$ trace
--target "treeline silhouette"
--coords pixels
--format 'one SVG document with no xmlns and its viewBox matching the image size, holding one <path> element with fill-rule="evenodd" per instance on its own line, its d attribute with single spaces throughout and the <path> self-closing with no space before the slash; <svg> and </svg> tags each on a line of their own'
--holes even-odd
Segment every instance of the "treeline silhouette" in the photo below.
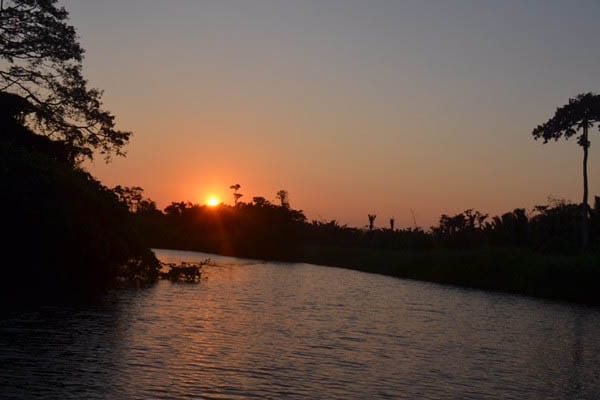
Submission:
<svg viewBox="0 0 600 400">
<path fill-rule="evenodd" d="M 580 251 L 581 233 L 580 206 L 563 200 L 549 199 L 548 204 L 537 206 L 529 213 L 524 209 L 518 209 L 493 217 L 471 209 L 454 215 L 441 215 L 438 224 L 427 230 L 418 227 L 399 229 L 394 228 L 395 221 L 391 219 L 389 228 L 376 228 L 374 224 L 376 215 L 368 214 L 369 228 L 360 228 L 341 225 L 336 221 L 308 221 L 303 212 L 290 207 L 287 195 L 281 205 L 272 204 L 263 197 L 254 197 L 251 202 L 242 202 L 238 196 L 234 206 L 223 204 L 213 207 L 183 202 L 174 202 L 161 211 L 154 202 L 143 197 L 143 191 L 140 187 L 126 188 L 118 186 L 114 191 L 135 216 L 139 229 L 152 247 L 173 248 L 204 251 L 237 256 L 273 259 L 297 259 L 307 246 L 329 246 L 339 248 L 364 248 L 394 250 L 424 251 L 437 248 L 460 249 L 473 249 L 491 246 L 516 247 L 547 253 L 575 253 Z M 600 240 L 600 198 L 596 197 L 596 205 L 591 212 L 591 251 L 597 251 Z"/>
<path fill-rule="evenodd" d="M 537 206 L 530 213 L 521 208 L 493 217 L 475 210 L 469 209 L 455 215 L 441 215 L 438 224 L 426 231 L 419 227 L 402 229 L 384 228 L 363 229 L 341 226 L 336 221 L 322 222 L 314 221 L 306 226 L 304 231 L 308 233 L 304 237 L 307 243 L 345 247 L 363 247 L 408 250 L 426 250 L 434 248 L 471 249 L 488 246 L 503 246 L 520 247 L 547 253 L 573 253 L 581 250 L 581 215 L 580 206 L 563 200 L 549 199 L 548 204 Z M 591 213 L 591 251 L 597 250 L 600 239 L 600 200 L 597 196 L 595 206 Z"/>
<path fill-rule="evenodd" d="M 306 218 L 302 212 L 288 207 L 275 205 L 261 197 L 255 197 L 251 203 L 238 202 L 235 206 L 221 205 L 215 207 L 203 206 L 186 202 L 173 202 L 162 211 L 158 210 L 151 201 L 145 200 L 138 202 L 125 204 L 133 210 L 140 231 L 144 234 L 148 244 L 152 247 L 193 250 L 197 250 L 228 255 L 255 258 L 265 258 L 285 260 L 291 260 L 301 255 L 303 239 L 303 228 Z M 132 190 L 116 187 L 116 193 L 127 191 L 131 194 Z M 140 188 L 134 188 L 133 192 L 139 192 Z M 127 196 L 119 196 L 124 200 Z"/>
</svg>

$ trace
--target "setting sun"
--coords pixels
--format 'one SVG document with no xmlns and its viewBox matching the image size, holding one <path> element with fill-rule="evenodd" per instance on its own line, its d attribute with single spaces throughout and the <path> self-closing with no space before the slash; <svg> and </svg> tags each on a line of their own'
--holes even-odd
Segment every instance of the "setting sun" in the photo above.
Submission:
<svg viewBox="0 0 600 400">
<path fill-rule="evenodd" d="M 211 196 L 207 199 L 206 204 L 210 207 L 215 207 L 219 205 L 220 204 L 220 200 L 215 196 Z"/>
</svg>

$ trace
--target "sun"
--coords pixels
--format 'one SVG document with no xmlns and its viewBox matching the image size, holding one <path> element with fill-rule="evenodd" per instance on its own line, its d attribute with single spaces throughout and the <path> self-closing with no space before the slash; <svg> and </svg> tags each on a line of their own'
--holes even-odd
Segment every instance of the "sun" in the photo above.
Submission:
<svg viewBox="0 0 600 400">
<path fill-rule="evenodd" d="M 215 196 L 211 196 L 207 198 L 206 204 L 210 207 L 215 207 L 219 205 L 220 203 L 220 199 Z"/>
</svg>

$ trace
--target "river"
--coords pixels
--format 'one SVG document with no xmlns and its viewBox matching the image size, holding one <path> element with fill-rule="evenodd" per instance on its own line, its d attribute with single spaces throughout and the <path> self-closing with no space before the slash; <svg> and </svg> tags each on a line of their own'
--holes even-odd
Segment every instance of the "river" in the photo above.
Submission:
<svg viewBox="0 0 600 400">
<path fill-rule="evenodd" d="M 69 399 L 246 399 L 250 398 L 295 399 L 595 399 L 600 397 L 600 309 L 576 305 L 399 279 L 343 269 L 303 264 L 269 263 L 181 251 L 156 250 L 163 261 L 197 261 L 211 257 L 217 265 L 205 267 L 200 284 L 182 284 L 163 281 L 148 289 L 112 291 L 97 303 L 78 306 L 47 307 L 39 311 L 4 313 L 0 319 L 0 397 L 4 399 L 44 398 Z"/>
</svg>

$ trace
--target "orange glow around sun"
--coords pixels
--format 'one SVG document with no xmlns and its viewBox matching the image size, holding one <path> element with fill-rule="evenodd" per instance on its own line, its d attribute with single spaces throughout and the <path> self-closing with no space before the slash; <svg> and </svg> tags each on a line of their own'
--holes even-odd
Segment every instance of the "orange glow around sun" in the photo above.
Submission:
<svg viewBox="0 0 600 400">
<path fill-rule="evenodd" d="M 215 207 L 219 205 L 220 203 L 220 199 L 215 196 L 211 196 L 207 198 L 206 204 L 210 207 Z"/>
</svg>

